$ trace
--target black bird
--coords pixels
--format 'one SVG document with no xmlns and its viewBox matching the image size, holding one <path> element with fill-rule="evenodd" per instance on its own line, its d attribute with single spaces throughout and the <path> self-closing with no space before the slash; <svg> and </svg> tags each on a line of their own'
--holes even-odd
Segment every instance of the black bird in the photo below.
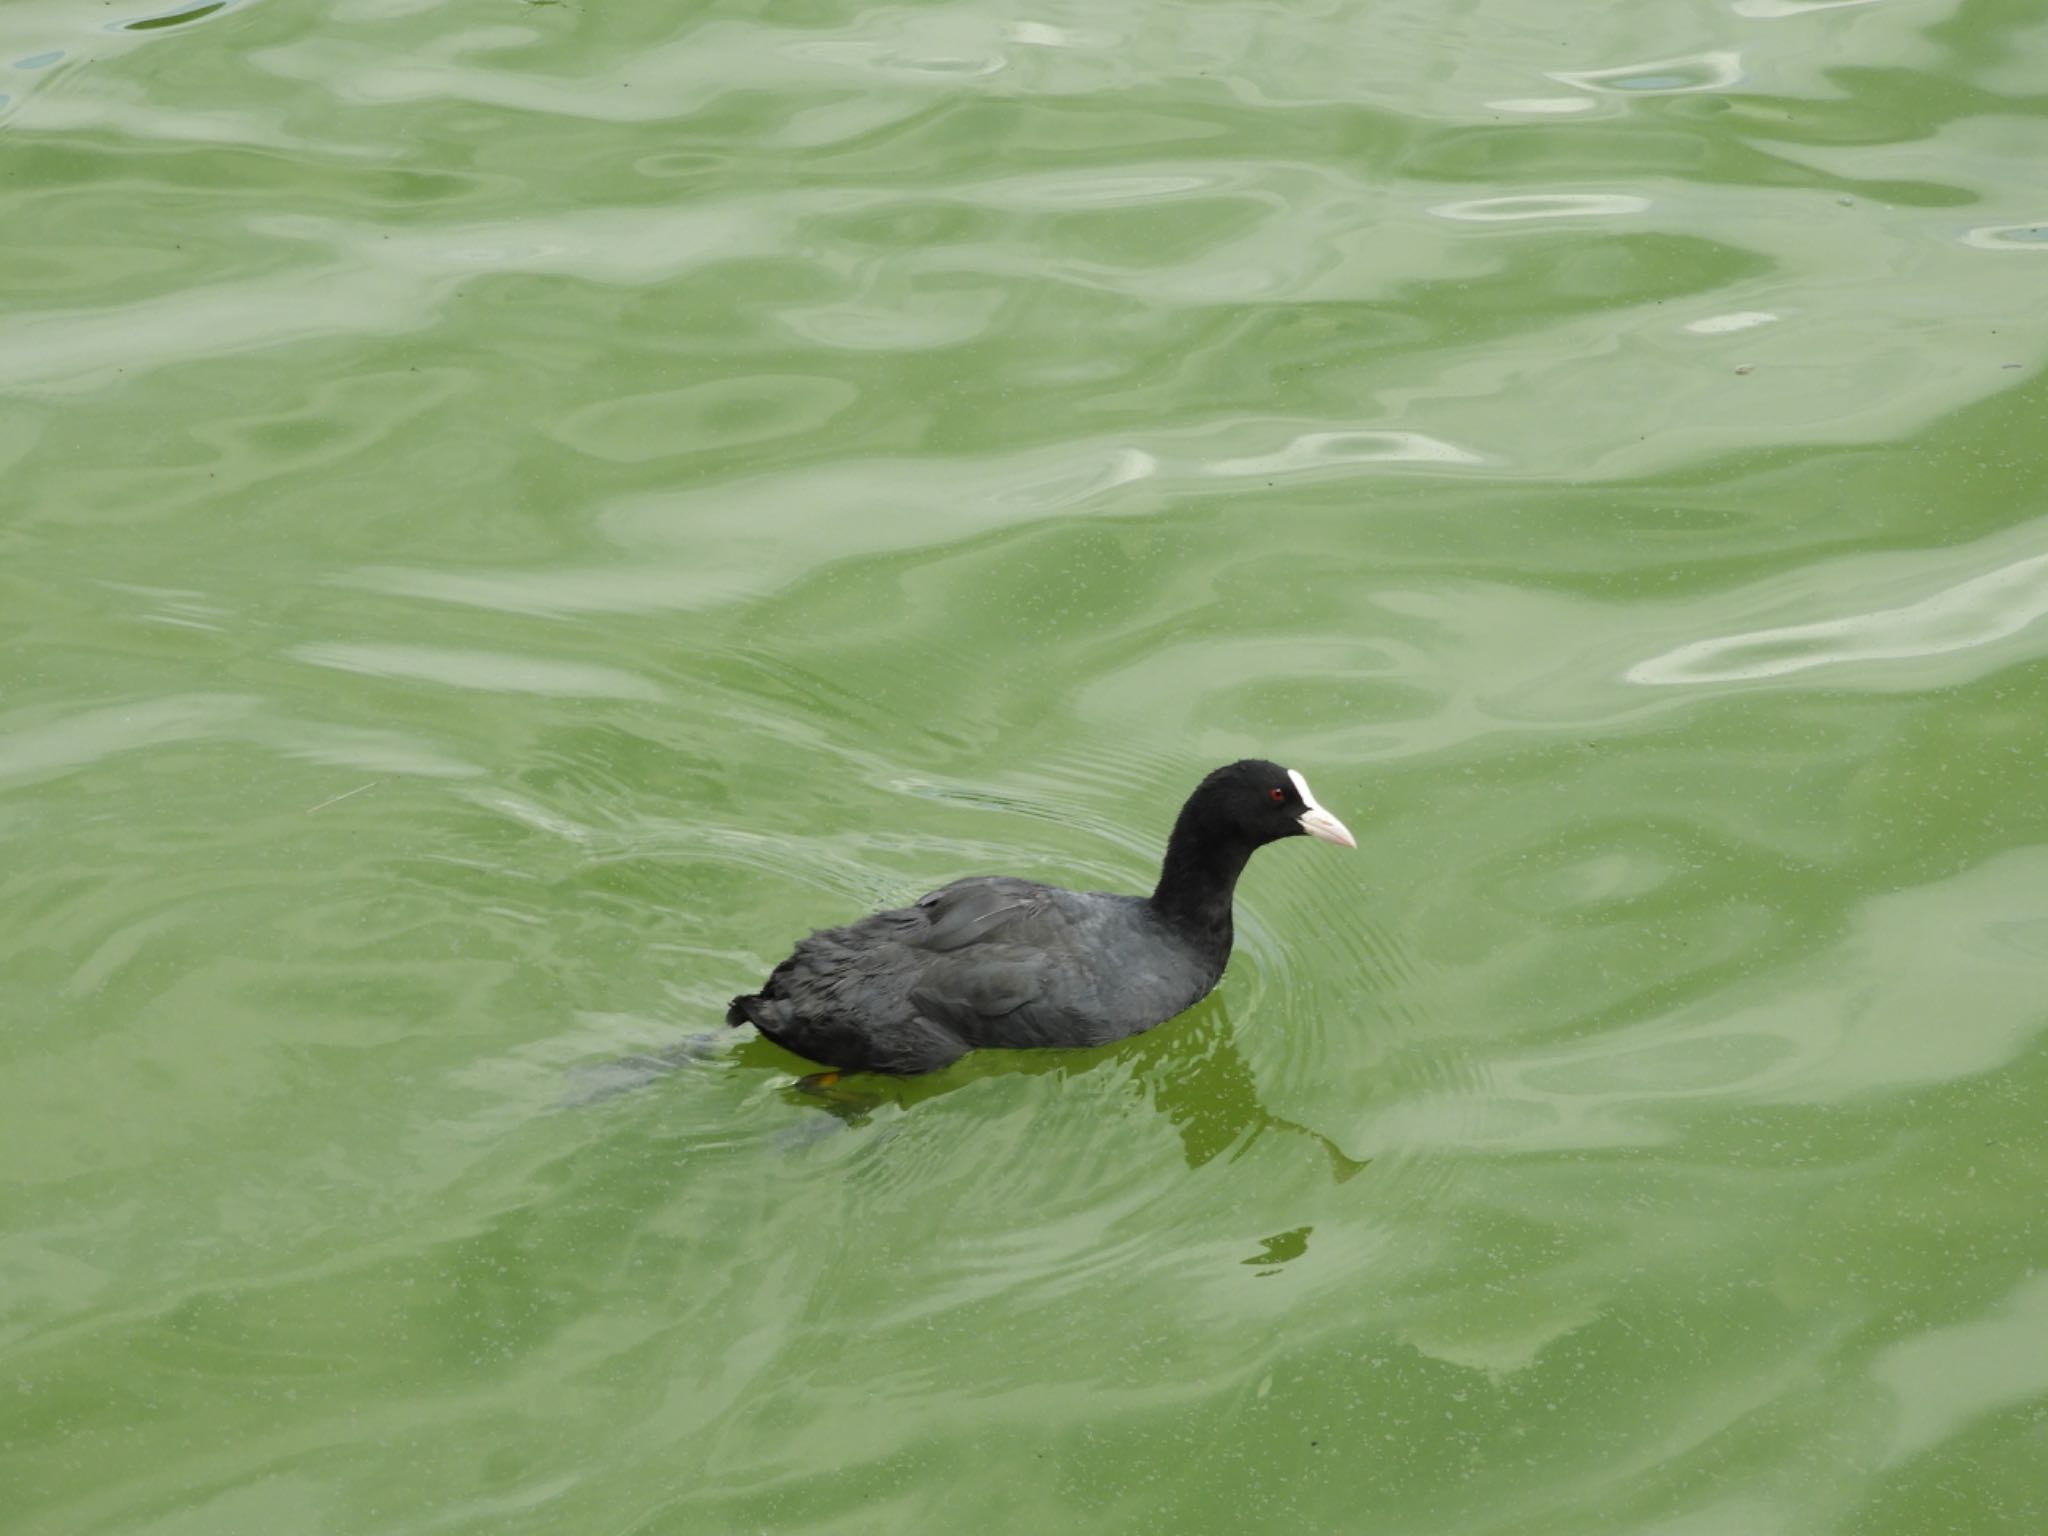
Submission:
<svg viewBox="0 0 2048 1536">
<path fill-rule="evenodd" d="M 1233 943 L 1232 900 L 1235 883 L 1254 850 L 1271 841 L 1304 834 L 1347 848 L 1357 844 L 1341 822 L 1317 804 L 1301 774 L 1262 760 L 1244 760 L 1210 772 L 1184 803 L 1171 833 L 1158 882 L 1150 897 L 1067 890 L 1011 877 L 968 877 L 933 891 L 909 907 L 876 913 L 844 927 L 815 931 L 775 968 L 759 992 L 732 999 L 727 1024 L 753 1023 L 764 1036 L 799 1055 L 841 1071 L 911 1075 L 937 1070 L 976 1048 L 1086 1047 L 1118 1040 L 1167 1021 L 1203 998 L 1222 977 Z"/>
</svg>

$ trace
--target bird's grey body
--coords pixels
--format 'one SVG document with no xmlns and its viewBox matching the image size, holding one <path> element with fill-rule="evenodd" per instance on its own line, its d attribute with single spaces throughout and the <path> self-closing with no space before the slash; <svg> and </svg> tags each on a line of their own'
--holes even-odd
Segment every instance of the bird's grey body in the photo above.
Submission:
<svg viewBox="0 0 2048 1536">
<path fill-rule="evenodd" d="M 1157 888 L 1148 896 L 1077 892 L 1010 877 L 968 877 L 930 892 L 912 906 L 875 913 L 846 926 L 815 931 L 775 968 L 758 992 L 733 998 L 726 1016 L 729 1024 L 753 1023 L 763 1035 L 799 1055 L 844 1071 L 913 1075 L 942 1068 L 974 1048 L 1092 1047 L 1142 1032 L 1186 1010 L 1216 986 L 1231 954 L 1233 888 L 1251 854 L 1266 842 L 1301 834 L 1355 847 L 1343 825 L 1316 804 L 1301 776 L 1264 761 L 1248 760 L 1216 770 L 1189 796 L 1172 831 Z"/>
<path fill-rule="evenodd" d="M 916 1074 L 946 1066 L 971 1049 L 1093 1046 L 1121 1039 L 1166 1021 L 1200 1000 L 1219 981 L 1228 952 L 1204 954 L 1156 914 L 1145 897 L 1076 892 L 1009 877 L 975 877 L 952 882 L 904 908 L 875 913 L 845 927 L 817 931 L 799 943 L 755 997 L 736 999 L 733 1008 L 769 1038 L 799 1054 L 850 1071 Z"/>
</svg>

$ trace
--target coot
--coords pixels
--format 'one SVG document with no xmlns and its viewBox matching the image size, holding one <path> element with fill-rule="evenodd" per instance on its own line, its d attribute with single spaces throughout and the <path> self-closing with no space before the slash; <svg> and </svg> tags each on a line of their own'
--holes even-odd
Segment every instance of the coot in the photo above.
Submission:
<svg viewBox="0 0 2048 1536">
<path fill-rule="evenodd" d="M 1233 946 L 1233 887 L 1252 853 L 1266 843 L 1303 833 L 1346 848 L 1357 844 L 1342 823 L 1317 804 L 1303 775 L 1263 760 L 1243 760 L 1210 772 L 1190 795 L 1173 826 L 1157 885 L 1149 897 L 1068 890 L 1010 877 L 968 877 L 933 891 L 909 907 L 876 913 L 844 927 L 816 931 L 775 968 L 760 991 L 731 1000 L 728 1024 L 752 1023 L 763 1035 L 799 1055 L 842 1071 L 911 1075 L 937 1070 L 976 1048 L 1084 1047 L 1121 1039 L 1173 1018 L 1206 995 L 1221 977 Z"/>
</svg>

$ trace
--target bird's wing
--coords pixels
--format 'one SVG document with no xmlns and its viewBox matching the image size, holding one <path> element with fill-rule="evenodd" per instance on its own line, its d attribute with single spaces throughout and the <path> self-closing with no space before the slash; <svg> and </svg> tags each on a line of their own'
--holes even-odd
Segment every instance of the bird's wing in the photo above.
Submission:
<svg viewBox="0 0 2048 1536">
<path fill-rule="evenodd" d="M 923 897 L 916 908 L 927 917 L 927 929 L 912 942 L 923 958 L 909 998 L 921 1016 L 941 1024 L 975 1046 L 1027 1047 L 1055 1042 L 1076 1043 L 1095 1037 L 1101 992 L 1059 893 L 1034 882 L 1000 877 L 962 880 Z"/>
<path fill-rule="evenodd" d="M 932 956 L 909 994 L 918 1015 L 943 1025 L 972 1046 L 1026 1048 L 1040 1045 L 1089 1043 L 1104 1034 L 1095 1015 L 1096 987 L 1078 959 L 1023 946 L 980 944 L 959 952 Z"/>
<path fill-rule="evenodd" d="M 1068 926 L 1048 887 L 1027 881 L 1003 877 L 977 877 L 954 882 L 919 899 L 914 910 L 923 915 L 926 928 L 911 941 L 920 950 L 948 953 L 991 943 L 1030 944 L 1059 943 L 1068 936 Z"/>
</svg>

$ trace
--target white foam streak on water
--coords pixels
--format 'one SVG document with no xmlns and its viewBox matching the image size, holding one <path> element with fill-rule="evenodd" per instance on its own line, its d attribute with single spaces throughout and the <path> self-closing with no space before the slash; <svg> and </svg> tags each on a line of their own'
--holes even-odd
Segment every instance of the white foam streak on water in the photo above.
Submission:
<svg viewBox="0 0 2048 1536">
<path fill-rule="evenodd" d="M 1637 94 L 1677 94 L 1728 89 L 1742 80 L 1741 54 L 1734 50 L 1720 50 L 1589 71 L 1550 71 L 1549 79 L 1588 90 Z"/>
<path fill-rule="evenodd" d="M 1489 101 L 1485 104 L 1493 110 L 1543 116 L 1576 115 L 1597 110 L 1597 103 L 1582 97 L 1545 97 L 1541 98 L 1512 98 Z"/>
<path fill-rule="evenodd" d="M 1773 323 L 1782 317 L 1769 311 L 1741 311 L 1702 318 L 1685 324 L 1682 329 L 1689 333 L 1701 335 L 1715 335 L 1731 333 Z"/>
<path fill-rule="evenodd" d="M 1771 20 L 1801 17 L 1808 14 L 1885 3 L 1889 0 L 1734 0 L 1731 8 L 1735 15 L 1748 19 Z"/>
<path fill-rule="evenodd" d="M 1540 193 L 1465 200 L 1437 205 L 1429 211 L 1443 218 L 1469 222 L 1514 222 L 1556 219 L 1623 216 L 1647 211 L 1651 205 L 1650 199 L 1634 194 Z"/>
<path fill-rule="evenodd" d="M 1304 434 L 1276 453 L 1254 457 L 1217 460 L 1206 466 L 1205 473 L 1221 476 L 1244 476 L 1334 469 L 1353 464 L 1388 463 L 1428 463 L 1474 465 L 1484 462 L 1479 455 L 1422 433 L 1399 431 L 1354 431 Z"/>
<path fill-rule="evenodd" d="M 2048 254 L 2048 222 L 1986 226 L 1970 230 L 1962 237 L 1964 245 L 1987 250 Z"/>
<path fill-rule="evenodd" d="M 1820 667 L 1933 656 L 1987 645 L 2020 633 L 2048 613 L 2048 554 L 2011 563 L 1906 606 L 1692 642 L 1629 667 L 1627 680 L 1649 686 L 1754 681 L 1790 675 Z"/>
</svg>

